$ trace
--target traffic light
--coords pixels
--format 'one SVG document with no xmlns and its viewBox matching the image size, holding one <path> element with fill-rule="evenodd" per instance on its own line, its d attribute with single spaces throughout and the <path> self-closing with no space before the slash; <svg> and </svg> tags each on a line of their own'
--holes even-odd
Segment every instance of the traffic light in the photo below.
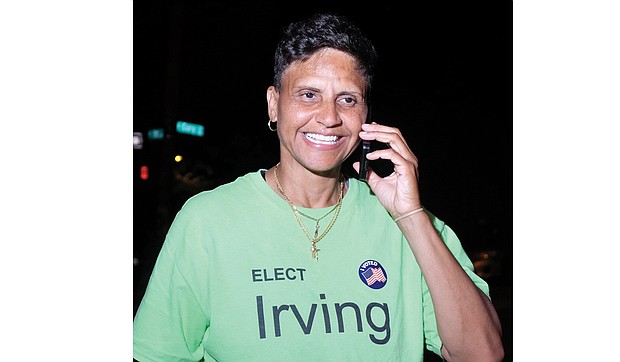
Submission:
<svg viewBox="0 0 620 362">
<path fill-rule="evenodd" d="M 144 165 L 140 167 L 140 179 L 147 181 L 149 177 L 149 170 L 148 166 Z"/>
</svg>

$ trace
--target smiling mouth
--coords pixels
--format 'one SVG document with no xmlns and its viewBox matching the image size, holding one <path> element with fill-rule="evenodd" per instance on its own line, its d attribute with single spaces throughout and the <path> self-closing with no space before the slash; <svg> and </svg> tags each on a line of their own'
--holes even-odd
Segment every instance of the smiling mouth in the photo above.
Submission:
<svg viewBox="0 0 620 362">
<path fill-rule="evenodd" d="M 339 137 L 334 135 L 330 136 L 318 134 L 310 133 L 304 133 L 305 137 L 311 142 L 317 144 L 327 145 L 331 145 L 336 144 L 339 138 Z"/>
</svg>

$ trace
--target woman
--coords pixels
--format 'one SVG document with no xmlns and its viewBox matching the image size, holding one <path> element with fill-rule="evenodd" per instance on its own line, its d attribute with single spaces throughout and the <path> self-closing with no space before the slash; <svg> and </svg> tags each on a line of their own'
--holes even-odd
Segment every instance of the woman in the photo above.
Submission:
<svg viewBox="0 0 620 362">
<path fill-rule="evenodd" d="M 276 50 L 274 84 L 267 90 L 269 128 L 277 132 L 280 143 L 280 161 L 273 167 L 246 174 L 233 182 L 191 197 L 176 216 L 164 243 L 145 294 L 134 321 L 134 357 L 138 360 L 296 361 L 300 360 L 343 361 L 363 359 L 394 360 L 422 360 L 425 347 L 449 361 L 497 361 L 503 358 L 500 323 L 488 296 L 488 285 L 473 272 L 473 267 L 451 229 L 422 207 L 418 186 L 418 161 L 398 129 L 375 123 L 365 124 L 376 53 L 372 44 L 356 27 L 340 16 L 321 14 L 289 26 Z M 365 182 L 342 176 L 342 163 L 353 153 L 361 140 L 385 142 L 389 147 L 368 153 L 368 160 L 384 159 L 393 162 L 395 172 L 384 178 L 369 169 Z M 352 165 L 359 172 L 359 161 Z"/>
</svg>

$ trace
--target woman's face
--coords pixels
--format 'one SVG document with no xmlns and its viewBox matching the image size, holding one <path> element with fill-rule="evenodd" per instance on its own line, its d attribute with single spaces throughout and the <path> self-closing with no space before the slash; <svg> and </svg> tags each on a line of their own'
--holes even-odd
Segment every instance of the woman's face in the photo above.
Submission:
<svg viewBox="0 0 620 362">
<path fill-rule="evenodd" d="M 274 87 L 270 87 L 267 92 L 269 118 L 277 123 L 277 130 L 280 141 L 281 160 L 283 163 L 298 164 L 315 173 L 322 173 L 333 169 L 341 164 L 355 149 L 359 141 L 358 135 L 366 118 L 367 110 L 364 94 L 366 87 L 365 78 L 356 68 L 356 63 L 353 57 L 344 52 L 328 48 L 318 52 L 306 61 L 293 63 L 283 74 L 281 88 L 278 92 Z"/>
</svg>

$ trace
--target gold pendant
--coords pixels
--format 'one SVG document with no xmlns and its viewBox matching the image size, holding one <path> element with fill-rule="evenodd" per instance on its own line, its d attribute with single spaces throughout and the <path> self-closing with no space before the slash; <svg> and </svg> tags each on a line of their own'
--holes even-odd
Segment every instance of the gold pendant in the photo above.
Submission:
<svg viewBox="0 0 620 362">
<path fill-rule="evenodd" d="M 318 261 L 318 252 L 321 250 L 316 247 L 316 245 L 317 241 L 312 241 L 312 245 L 311 250 L 312 258 Z"/>
</svg>

